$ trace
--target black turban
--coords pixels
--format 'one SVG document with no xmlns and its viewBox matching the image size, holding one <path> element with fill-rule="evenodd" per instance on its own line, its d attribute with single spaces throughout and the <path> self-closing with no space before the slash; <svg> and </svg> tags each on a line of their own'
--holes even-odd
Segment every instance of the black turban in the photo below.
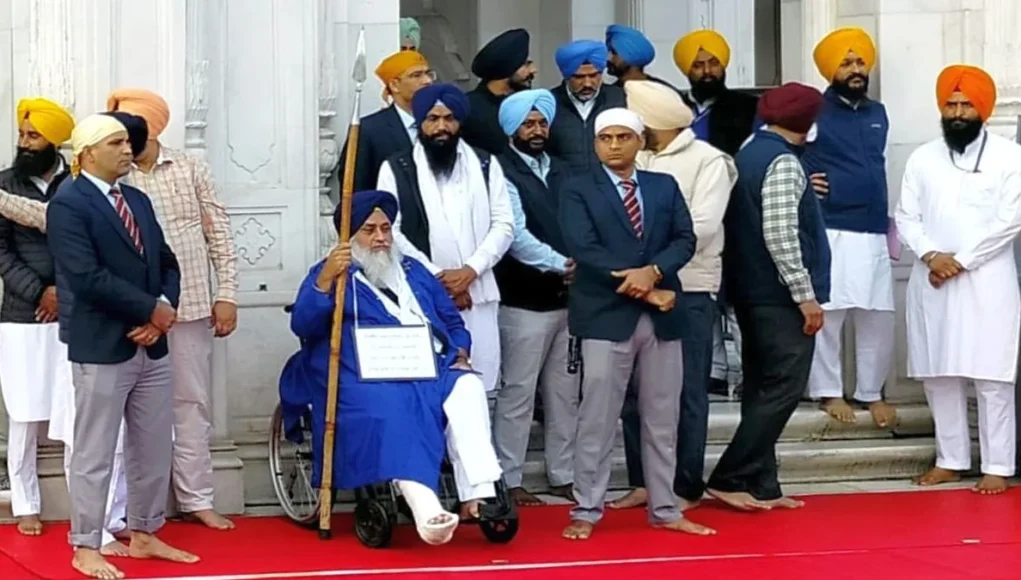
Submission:
<svg viewBox="0 0 1021 580">
<path fill-rule="evenodd" d="M 113 117 L 117 120 L 126 128 L 132 152 L 132 157 L 138 157 L 145 149 L 149 134 L 147 122 L 142 117 L 121 111 L 110 111 L 102 114 Z"/>
<path fill-rule="evenodd" d="M 396 196 L 388 192 L 376 190 L 366 190 L 353 193 L 351 208 L 351 232 L 357 232 L 364 224 L 373 212 L 378 209 L 384 213 L 392 224 L 396 217 L 398 210 L 398 204 Z M 333 220 L 335 230 L 339 233 L 342 214 L 342 204 L 338 204 L 334 211 Z"/>
<path fill-rule="evenodd" d="M 507 79 L 528 61 L 530 36 L 526 30 L 518 28 L 506 31 L 492 40 L 481 49 L 472 61 L 471 69 L 472 73 L 484 81 Z"/>
</svg>

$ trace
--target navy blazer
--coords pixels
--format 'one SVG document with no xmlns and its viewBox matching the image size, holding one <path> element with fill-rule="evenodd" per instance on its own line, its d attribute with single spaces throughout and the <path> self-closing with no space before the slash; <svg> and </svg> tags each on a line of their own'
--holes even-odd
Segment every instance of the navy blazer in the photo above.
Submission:
<svg viewBox="0 0 1021 580">
<path fill-rule="evenodd" d="M 686 311 L 680 303 L 669 312 L 663 313 L 651 305 L 615 292 L 624 279 L 611 277 L 611 271 L 657 265 L 664 277 L 658 288 L 682 292 L 678 271 L 694 256 L 696 241 L 689 211 L 674 178 L 665 174 L 637 171 L 637 180 L 643 202 L 643 238 L 638 238 L 628 218 L 618 189 L 600 165 L 590 172 L 574 176 L 562 187 L 559 205 L 559 218 L 569 255 L 578 262 L 575 278 L 569 289 L 569 327 L 572 334 L 581 338 L 625 342 L 633 335 L 641 314 L 646 313 L 652 317 L 659 340 L 678 340 L 686 337 Z"/>
<path fill-rule="evenodd" d="M 413 144 L 399 114 L 395 109 L 396 105 L 391 106 L 365 117 L 361 121 L 354 174 L 354 191 L 376 190 L 380 168 L 384 161 L 395 154 L 412 149 Z M 347 154 L 346 138 L 339 164 L 339 180 L 343 179 Z"/>
<path fill-rule="evenodd" d="M 180 294 L 180 275 L 178 261 L 166 241 L 149 198 L 139 190 L 123 184 L 119 186 L 139 228 L 144 250 L 143 255 L 137 251 L 123 223 L 106 196 L 88 179 L 80 176 L 72 181 L 68 180 L 49 203 L 47 210 L 48 241 L 57 266 L 73 296 L 70 321 L 66 321 L 69 360 L 76 363 L 113 364 L 126 361 L 136 354 L 138 346 L 126 336 L 132 329 L 149 322 L 159 296 L 165 296 L 176 310 Z M 162 336 L 155 344 L 147 348 L 149 358 L 158 359 L 168 355 L 167 336 Z"/>
</svg>

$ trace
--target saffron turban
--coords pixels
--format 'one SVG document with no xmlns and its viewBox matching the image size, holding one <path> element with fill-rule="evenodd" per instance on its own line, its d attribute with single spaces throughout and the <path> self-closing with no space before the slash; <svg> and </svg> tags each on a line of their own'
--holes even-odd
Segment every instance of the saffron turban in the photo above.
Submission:
<svg viewBox="0 0 1021 580">
<path fill-rule="evenodd" d="M 689 127 L 693 120 L 693 113 L 676 91 L 658 82 L 646 80 L 633 80 L 624 84 L 628 109 L 638 114 L 642 119 L 647 128 L 660 130 L 681 129 Z"/>
<path fill-rule="evenodd" d="M 822 95 L 817 89 L 802 84 L 790 82 L 766 92 L 759 100 L 757 108 L 757 113 L 762 122 L 769 125 L 775 125 L 796 133 L 807 134 L 814 123 L 822 104 Z"/>
<path fill-rule="evenodd" d="M 502 102 L 499 109 L 498 121 L 505 134 L 509 136 L 514 134 L 523 123 L 533 109 L 541 113 L 548 123 L 552 124 L 556 111 L 556 99 L 548 89 L 534 89 L 513 93 Z"/>
<path fill-rule="evenodd" d="M 958 91 L 964 94 L 973 105 L 978 113 L 982 121 L 987 121 L 994 111 L 997 92 L 995 83 L 991 76 L 983 70 L 977 67 L 966 65 L 952 65 L 944 69 L 937 78 L 936 91 L 938 104 L 941 108 L 946 105 L 953 93 Z"/>
<path fill-rule="evenodd" d="M 19 101 L 17 107 L 17 118 L 19 125 L 23 120 L 28 120 L 39 134 L 50 143 L 58 147 L 69 139 L 75 124 L 74 118 L 62 107 L 56 103 L 44 98 L 27 98 Z"/>
<path fill-rule="evenodd" d="M 105 114 L 94 114 L 87 117 L 75 126 L 71 134 L 72 156 L 72 172 L 76 177 L 79 172 L 78 158 L 85 149 L 98 144 L 109 137 L 121 132 L 127 133 L 127 130 L 122 123 L 113 117 Z"/>
<path fill-rule="evenodd" d="M 505 31 L 485 45 L 478 53 L 472 61 L 471 68 L 472 73 L 484 81 L 508 79 L 521 67 L 528 61 L 530 36 L 526 30 L 520 28 Z"/>
<path fill-rule="evenodd" d="M 398 211 L 398 204 L 396 196 L 386 191 L 372 190 L 365 190 L 354 193 L 351 205 L 351 232 L 357 232 L 376 210 L 382 211 L 392 224 Z M 333 223 L 339 234 L 342 215 L 342 204 L 337 204 L 333 216 Z"/>
<path fill-rule="evenodd" d="M 605 110 L 597 116 L 594 124 L 595 128 L 595 134 L 597 135 L 603 130 L 609 127 L 618 126 L 629 129 L 639 135 L 644 134 L 644 123 L 641 117 L 636 113 L 625 108 L 618 107 Z"/>
<path fill-rule="evenodd" d="M 680 38 L 675 44 L 673 50 L 673 58 L 676 65 L 681 72 L 688 75 L 700 49 L 704 50 L 718 59 L 724 69 L 729 65 L 731 53 L 729 45 L 722 35 L 712 29 L 702 29 L 690 33 Z"/>
<path fill-rule="evenodd" d="M 410 39 L 416 50 L 420 47 L 421 41 L 421 27 L 417 20 L 406 17 L 399 20 L 400 36 L 401 41 L 403 44 L 404 39 Z"/>
<path fill-rule="evenodd" d="M 144 89 L 120 89 L 111 93 L 107 101 L 107 110 L 112 111 L 122 111 L 142 117 L 146 121 L 150 139 L 155 139 L 159 137 L 168 125 L 170 116 L 169 106 L 164 99 L 155 93 Z"/>
<path fill-rule="evenodd" d="M 650 40 L 639 31 L 633 28 L 616 24 L 606 27 L 606 44 L 608 49 L 619 55 L 624 62 L 635 67 L 644 67 L 653 61 L 655 57 L 655 49 Z"/>
<path fill-rule="evenodd" d="M 127 131 L 133 157 L 138 157 L 145 149 L 147 145 L 148 135 L 148 129 L 146 121 L 139 116 L 121 111 L 104 112 L 103 115 L 107 115 L 116 119 L 124 126 Z"/>
<path fill-rule="evenodd" d="M 835 29 L 821 40 L 814 49 L 813 58 L 821 75 L 828 81 L 832 82 L 841 63 L 847 56 L 852 51 L 864 61 L 867 71 L 871 71 L 876 61 L 876 48 L 870 36 L 863 29 L 854 27 Z"/>
<path fill-rule="evenodd" d="M 425 57 L 417 51 L 413 50 L 405 50 L 394 53 L 382 61 L 375 70 L 376 75 L 384 85 L 388 85 L 390 81 L 395 80 L 401 76 L 407 70 L 415 66 L 424 66 L 428 67 L 428 63 Z"/>
<path fill-rule="evenodd" d="M 442 104 L 450 110 L 457 121 L 464 122 L 470 110 L 469 102 L 462 90 L 453 84 L 444 83 L 428 85 L 418 90 L 412 98 L 412 112 L 419 128 L 431 109 L 438 104 Z"/>
<path fill-rule="evenodd" d="M 590 64 L 600 71 L 605 69 L 608 58 L 608 50 L 604 43 L 594 40 L 578 40 L 561 45 L 555 53 L 555 61 L 563 77 L 568 78 L 574 75 L 580 67 L 586 64 Z"/>
</svg>

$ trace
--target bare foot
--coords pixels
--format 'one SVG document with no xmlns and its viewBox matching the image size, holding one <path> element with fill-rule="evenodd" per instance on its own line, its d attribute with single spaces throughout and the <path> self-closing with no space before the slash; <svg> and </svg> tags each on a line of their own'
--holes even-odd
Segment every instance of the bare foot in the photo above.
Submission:
<svg viewBox="0 0 1021 580">
<path fill-rule="evenodd" d="M 586 540 L 590 538 L 594 527 L 592 523 L 576 520 L 575 519 L 562 533 L 563 537 L 570 540 Z"/>
<path fill-rule="evenodd" d="M 713 497 L 736 509 L 743 511 L 767 511 L 773 508 L 769 504 L 760 501 L 756 499 L 750 494 L 746 492 L 724 492 L 712 489 L 707 489 L 707 493 Z"/>
<path fill-rule="evenodd" d="M 518 506 L 539 506 L 544 505 L 544 502 L 537 497 L 530 493 L 522 487 L 517 487 L 509 489 L 509 494 L 513 502 Z"/>
<path fill-rule="evenodd" d="M 99 551 L 87 548 L 77 547 L 75 549 L 71 564 L 73 568 L 87 577 L 102 580 L 119 580 L 124 578 L 124 573 L 106 561 Z"/>
<path fill-rule="evenodd" d="M 609 503 L 608 507 L 616 510 L 636 508 L 646 505 L 647 501 L 647 491 L 644 487 L 639 487 L 634 489 L 624 496 L 616 500 Z"/>
<path fill-rule="evenodd" d="M 235 527 L 233 522 L 211 509 L 201 510 L 184 514 L 185 519 L 198 522 L 212 529 L 221 530 L 231 530 Z"/>
<path fill-rule="evenodd" d="M 973 490 L 978 493 L 984 495 L 996 495 L 1004 493 L 1009 488 L 1005 477 L 990 475 L 984 475 Z"/>
<path fill-rule="evenodd" d="M 853 408 L 842 398 L 832 398 L 828 399 L 824 399 L 821 405 L 822 410 L 838 421 L 845 424 L 854 424 L 857 420 Z"/>
<path fill-rule="evenodd" d="M 711 535 L 716 535 L 717 531 L 704 525 L 698 524 L 687 519 L 682 519 L 666 524 L 658 524 L 653 527 L 661 529 L 686 533 L 694 535 L 706 536 Z"/>
<path fill-rule="evenodd" d="M 573 491 L 573 483 L 561 486 L 551 486 L 549 493 L 554 496 L 569 500 L 573 503 L 576 502 Z"/>
<path fill-rule="evenodd" d="M 480 508 L 483 503 L 483 500 L 469 500 L 461 504 L 459 516 L 462 522 L 477 520 L 479 517 Z"/>
<path fill-rule="evenodd" d="M 897 417 L 897 413 L 896 408 L 884 401 L 881 400 L 867 404 L 874 422 L 878 427 L 883 428 L 893 427 L 896 423 Z"/>
<path fill-rule="evenodd" d="M 768 505 L 772 508 L 791 509 L 798 509 L 805 506 L 805 502 L 787 497 L 783 497 L 773 500 L 769 500 L 762 502 Z"/>
<path fill-rule="evenodd" d="M 43 525 L 38 515 L 34 515 L 22 516 L 17 518 L 17 529 L 22 535 L 29 536 L 41 536 L 43 529 Z"/>
<path fill-rule="evenodd" d="M 697 508 L 701 505 L 701 499 L 692 501 L 680 497 L 679 504 L 680 510 L 683 512 Z"/>
<path fill-rule="evenodd" d="M 127 545 L 115 540 L 103 546 L 100 550 L 100 554 L 107 557 L 129 557 L 129 550 Z"/>
<path fill-rule="evenodd" d="M 130 540 L 131 536 L 131 532 L 126 527 L 116 532 L 112 532 L 113 537 L 119 540 Z"/>
<path fill-rule="evenodd" d="M 133 532 L 129 548 L 129 556 L 138 559 L 157 559 L 189 564 L 198 562 L 199 558 L 193 554 L 171 547 L 153 535 Z"/>
<path fill-rule="evenodd" d="M 958 472 L 935 467 L 925 473 L 912 479 L 913 483 L 920 486 L 930 486 L 960 481 L 961 478 Z"/>
</svg>

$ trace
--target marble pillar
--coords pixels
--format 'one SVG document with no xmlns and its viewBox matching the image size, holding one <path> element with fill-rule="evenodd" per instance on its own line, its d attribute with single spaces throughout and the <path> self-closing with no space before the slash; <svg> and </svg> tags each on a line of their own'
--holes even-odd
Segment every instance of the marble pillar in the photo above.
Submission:
<svg viewBox="0 0 1021 580">
<path fill-rule="evenodd" d="M 984 0 L 983 22 L 984 38 L 981 55 L 983 68 L 996 80 L 997 90 L 996 110 L 989 122 L 990 130 L 1014 139 L 1021 124 L 1018 119 L 1021 114 L 1021 69 L 1018 65 L 1021 60 L 1021 38 L 1017 35 L 1021 27 L 1021 5 L 1015 0 Z"/>
<path fill-rule="evenodd" d="M 801 0 L 800 5 L 801 22 L 802 26 L 800 53 L 801 58 L 800 77 L 801 82 L 814 86 L 822 90 L 828 85 L 828 81 L 820 76 L 813 58 L 813 52 L 816 45 L 823 37 L 834 29 L 837 21 L 837 0 Z"/>
<path fill-rule="evenodd" d="M 336 132 L 333 128 L 333 120 L 338 115 L 335 109 L 337 101 L 337 65 L 332 48 L 334 31 L 332 23 L 334 5 L 328 0 L 317 0 L 317 8 L 322 12 L 317 19 L 319 23 L 319 79 L 318 83 L 319 155 L 319 254 L 325 256 L 336 243 L 337 239 L 332 217 L 339 198 L 343 176 L 337 174 L 336 187 L 332 186 L 329 182 L 336 173 L 340 159 L 341 151 Z"/>
</svg>

